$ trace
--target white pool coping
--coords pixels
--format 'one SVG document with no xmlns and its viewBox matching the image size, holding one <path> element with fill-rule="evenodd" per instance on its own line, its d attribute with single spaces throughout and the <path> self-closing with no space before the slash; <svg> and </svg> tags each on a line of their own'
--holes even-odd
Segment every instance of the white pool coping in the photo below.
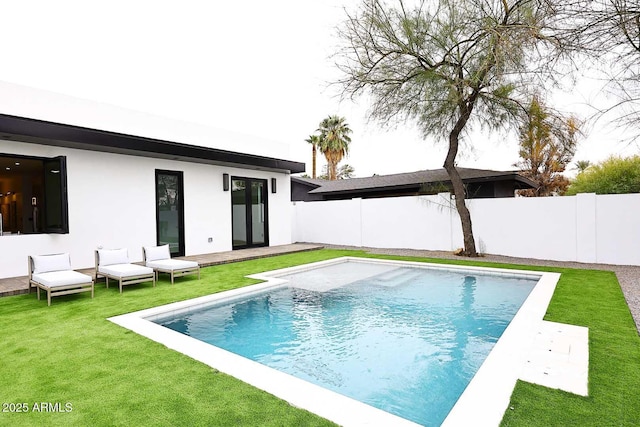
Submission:
<svg viewBox="0 0 640 427">
<path fill-rule="evenodd" d="M 373 426 L 377 425 L 416 426 L 417 424 L 353 399 L 300 379 L 154 323 L 153 319 L 186 312 L 216 303 L 225 302 L 285 285 L 287 281 L 274 276 L 304 271 L 324 266 L 347 262 L 356 262 L 394 264 L 429 269 L 472 272 L 476 274 L 488 274 L 501 276 L 539 278 L 538 282 L 502 335 L 445 420 L 443 426 L 477 425 L 488 426 L 498 426 L 507 407 L 514 387 L 526 367 L 535 371 L 535 365 L 530 362 L 531 354 L 536 352 L 536 342 L 541 342 L 540 335 L 543 319 L 559 278 L 560 274 L 554 273 L 388 260 L 351 257 L 344 257 L 246 276 L 266 281 L 254 285 L 113 317 L 108 320 L 115 323 L 272 394 L 296 406 L 307 410 L 343 426 Z"/>
</svg>

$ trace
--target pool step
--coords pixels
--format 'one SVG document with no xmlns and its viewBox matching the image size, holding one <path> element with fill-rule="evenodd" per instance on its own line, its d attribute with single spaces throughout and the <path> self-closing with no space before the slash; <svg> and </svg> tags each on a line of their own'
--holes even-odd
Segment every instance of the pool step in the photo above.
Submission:
<svg viewBox="0 0 640 427">
<path fill-rule="evenodd" d="M 415 268 L 410 268 L 400 267 L 368 279 L 371 284 L 379 286 L 390 287 L 395 287 L 412 282 L 424 274 L 424 270 Z"/>
</svg>

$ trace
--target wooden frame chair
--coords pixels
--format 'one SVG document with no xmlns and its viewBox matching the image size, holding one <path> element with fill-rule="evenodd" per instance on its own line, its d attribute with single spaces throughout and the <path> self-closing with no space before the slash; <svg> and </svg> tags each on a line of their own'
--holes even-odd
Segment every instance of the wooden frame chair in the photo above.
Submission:
<svg viewBox="0 0 640 427">
<path fill-rule="evenodd" d="M 32 287 L 36 287 L 38 300 L 40 300 L 40 291 L 41 289 L 47 292 L 47 298 L 48 306 L 51 306 L 51 297 L 90 291 L 92 299 L 94 296 L 94 282 L 91 276 L 71 270 L 70 255 L 67 253 L 56 254 L 33 256 L 28 256 L 28 268 L 29 292 Z"/>
<path fill-rule="evenodd" d="M 151 268 L 155 271 L 157 276 L 161 272 L 170 274 L 171 284 L 174 284 L 174 278 L 198 273 L 198 279 L 200 279 L 200 267 L 198 263 L 193 261 L 180 260 L 172 259 L 170 255 L 169 245 L 161 245 L 163 246 L 143 247 L 143 258 L 146 266 Z"/>
<path fill-rule="evenodd" d="M 118 282 L 120 293 L 123 291 L 123 286 L 145 282 L 152 281 L 155 288 L 156 282 L 156 276 L 154 271 L 150 268 L 129 262 L 128 253 L 127 249 L 100 249 L 95 251 L 95 281 L 101 276 L 105 278 L 106 288 L 109 288 L 109 278 Z"/>
</svg>

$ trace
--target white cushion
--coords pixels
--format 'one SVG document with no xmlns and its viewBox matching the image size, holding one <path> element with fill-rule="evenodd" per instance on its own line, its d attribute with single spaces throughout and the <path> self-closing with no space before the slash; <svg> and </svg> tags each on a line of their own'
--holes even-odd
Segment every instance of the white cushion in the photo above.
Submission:
<svg viewBox="0 0 640 427">
<path fill-rule="evenodd" d="M 165 260 L 158 260 L 145 263 L 149 267 L 162 270 L 169 271 L 181 270 L 193 268 L 198 268 L 198 263 L 194 261 L 179 260 L 171 259 L 167 259 Z"/>
<path fill-rule="evenodd" d="M 33 274 L 42 273 L 56 271 L 71 270 L 70 256 L 69 253 L 63 253 L 61 254 L 34 256 L 31 257 L 33 261 Z"/>
<path fill-rule="evenodd" d="M 137 276 L 148 275 L 153 275 L 153 269 L 135 264 L 114 264 L 106 266 L 100 266 L 97 272 L 120 278 L 124 278 Z"/>
<path fill-rule="evenodd" d="M 152 261 L 165 259 L 169 259 L 171 258 L 170 254 L 169 245 L 167 245 L 148 247 L 144 248 L 146 256 L 146 261 Z"/>
<path fill-rule="evenodd" d="M 121 249 L 104 249 L 98 250 L 98 262 L 99 266 L 104 266 L 118 264 L 125 264 L 129 263 L 128 252 L 126 248 Z"/>
<path fill-rule="evenodd" d="M 72 270 L 65 271 L 57 271 L 34 274 L 32 276 L 33 280 L 47 287 L 51 288 L 69 285 L 87 284 L 92 283 L 92 277 Z"/>
</svg>

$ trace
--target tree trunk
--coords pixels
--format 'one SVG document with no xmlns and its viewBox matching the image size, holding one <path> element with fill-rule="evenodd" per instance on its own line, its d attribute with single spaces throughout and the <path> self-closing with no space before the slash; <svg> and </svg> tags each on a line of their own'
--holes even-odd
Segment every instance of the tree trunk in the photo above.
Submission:
<svg viewBox="0 0 640 427">
<path fill-rule="evenodd" d="M 316 179 L 316 168 L 317 162 L 316 158 L 317 152 L 316 145 L 314 144 L 312 144 L 312 179 Z"/>
<path fill-rule="evenodd" d="M 455 166 L 455 159 L 457 155 L 459 144 L 459 136 L 467 121 L 471 113 L 471 109 L 464 108 L 460 117 L 454 127 L 449 136 L 449 149 L 443 166 L 447 172 L 451 181 L 455 197 L 456 206 L 461 222 L 462 227 L 464 248 L 463 255 L 470 257 L 478 257 L 475 245 L 475 240 L 473 235 L 472 224 L 470 213 L 465 203 L 465 191 L 463 182 Z"/>
</svg>

